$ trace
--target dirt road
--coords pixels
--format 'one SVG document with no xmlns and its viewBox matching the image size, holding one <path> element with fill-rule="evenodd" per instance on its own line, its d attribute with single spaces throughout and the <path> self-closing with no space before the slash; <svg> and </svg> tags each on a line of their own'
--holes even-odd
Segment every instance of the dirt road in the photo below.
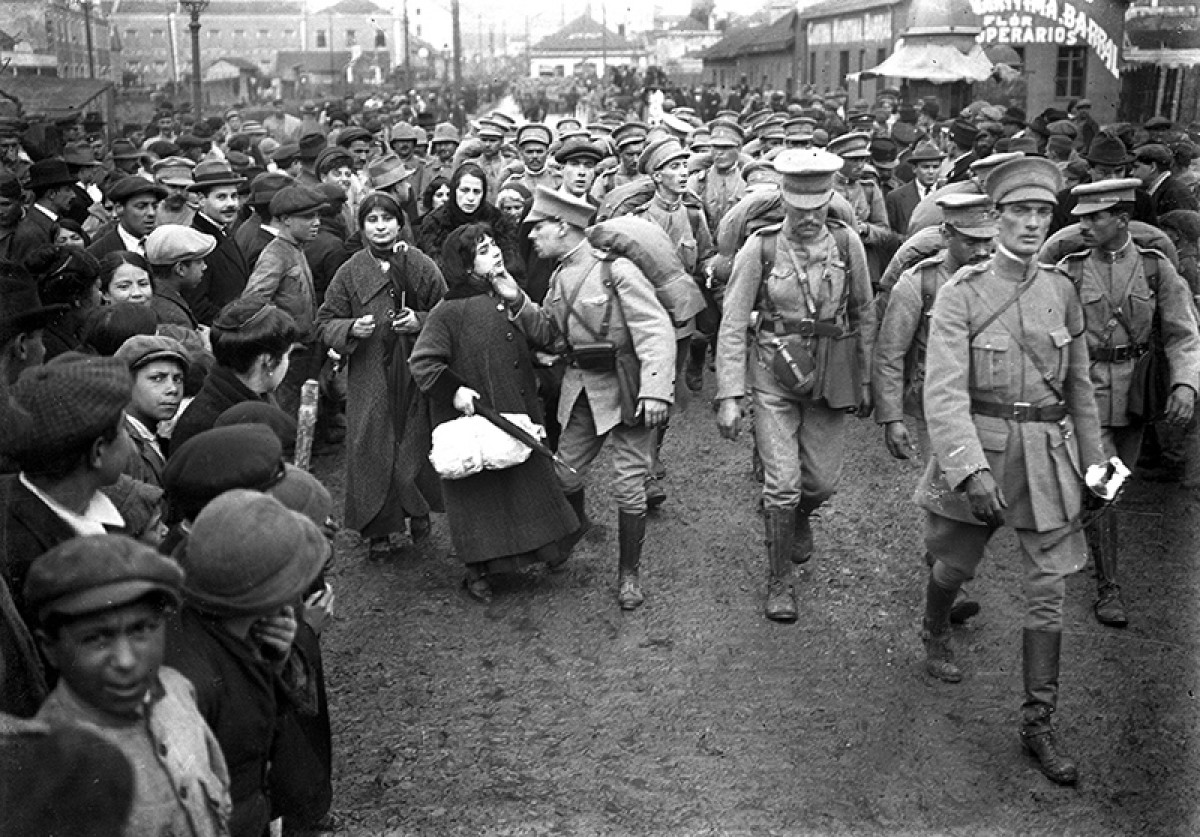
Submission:
<svg viewBox="0 0 1200 837">
<path fill-rule="evenodd" d="M 706 405 L 696 402 L 674 421 L 666 449 L 670 498 L 648 527 L 644 609 L 625 615 L 615 607 L 616 513 L 603 494 L 607 464 L 592 479 L 590 514 L 606 527 L 589 535 L 563 574 L 534 573 L 497 582 L 495 603 L 481 607 L 459 591 L 461 568 L 449 555 L 444 519 L 436 521 L 433 547 L 383 566 L 366 564 L 363 549 L 341 535 L 335 572 L 340 615 L 324 642 L 336 747 L 336 807 L 349 835 L 1160 835 L 1200 835 L 1197 675 L 1200 509 L 1176 487 L 1137 482 L 1127 494 L 1121 524 L 1132 626 L 1123 632 L 1101 627 L 1090 617 L 1092 579 L 1084 573 L 1070 580 L 1059 725 L 1063 741 L 1082 766 L 1079 788 L 1061 789 L 1044 778 L 1020 749 L 1016 733 L 1021 693 L 1019 560 L 1012 535 L 998 537 L 973 589 L 984 611 L 954 638 L 967 678 L 953 686 L 924 677 L 918 630 L 924 578 L 917 513 L 909 500 L 917 470 L 888 458 L 874 423 L 853 421 L 843 488 L 816 526 L 818 557 L 802 570 L 800 621 L 787 627 L 760 616 L 766 571 L 748 441 L 721 441 Z M 340 486 L 337 460 L 321 459 L 317 473 Z"/>
</svg>

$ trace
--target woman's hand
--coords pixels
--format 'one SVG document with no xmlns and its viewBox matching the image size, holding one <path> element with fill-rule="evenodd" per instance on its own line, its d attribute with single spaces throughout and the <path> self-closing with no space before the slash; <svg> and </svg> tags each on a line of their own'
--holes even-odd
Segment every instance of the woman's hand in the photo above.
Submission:
<svg viewBox="0 0 1200 837">
<path fill-rule="evenodd" d="M 413 310 L 408 308 L 403 308 L 395 317 L 392 321 L 391 327 L 394 332 L 402 334 L 413 334 L 421 331 L 421 324 Z"/>
<path fill-rule="evenodd" d="M 376 326 L 373 314 L 366 314 L 354 321 L 351 327 L 350 332 L 351 337 L 362 339 L 369 338 L 373 333 Z"/>
<path fill-rule="evenodd" d="M 472 416 L 475 412 L 475 401 L 481 398 L 479 393 L 472 389 L 464 386 L 457 389 L 453 398 L 453 405 L 455 409 L 467 416 Z"/>
<path fill-rule="evenodd" d="M 519 301 L 522 295 L 520 287 L 507 270 L 501 269 L 492 274 L 489 279 L 495 292 L 507 303 L 511 305 Z"/>
</svg>

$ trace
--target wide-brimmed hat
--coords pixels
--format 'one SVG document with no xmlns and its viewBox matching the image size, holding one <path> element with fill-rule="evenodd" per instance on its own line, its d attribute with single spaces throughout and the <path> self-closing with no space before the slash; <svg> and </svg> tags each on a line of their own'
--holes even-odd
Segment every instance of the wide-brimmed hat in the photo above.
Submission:
<svg viewBox="0 0 1200 837">
<path fill-rule="evenodd" d="M 373 189 L 384 190 L 409 177 L 413 173 L 396 154 L 389 154 L 368 164 L 367 171 Z"/>
</svg>

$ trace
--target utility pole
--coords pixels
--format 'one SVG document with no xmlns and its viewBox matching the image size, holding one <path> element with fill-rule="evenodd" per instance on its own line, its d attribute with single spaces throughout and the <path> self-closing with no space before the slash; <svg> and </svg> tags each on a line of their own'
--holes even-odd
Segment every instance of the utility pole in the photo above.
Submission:
<svg viewBox="0 0 1200 837">
<path fill-rule="evenodd" d="M 84 18 L 85 30 L 85 39 L 87 56 L 89 79 L 95 79 L 95 66 L 91 18 L 92 0 L 82 0 L 82 9 Z"/>
<path fill-rule="evenodd" d="M 403 47 L 404 53 L 403 60 L 405 84 L 406 89 L 412 88 L 413 84 L 411 72 L 410 51 L 409 20 L 409 11 L 408 0 L 404 0 L 403 5 L 403 18 L 404 38 Z"/>
<path fill-rule="evenodd" d="M 460 94 L 462 87 L 462 46 L 460 12 L 460 0 L 452 0 L 451 4 L 452 16 L 452 37 L 454 93 L 455 97 Z"/>
</svg>

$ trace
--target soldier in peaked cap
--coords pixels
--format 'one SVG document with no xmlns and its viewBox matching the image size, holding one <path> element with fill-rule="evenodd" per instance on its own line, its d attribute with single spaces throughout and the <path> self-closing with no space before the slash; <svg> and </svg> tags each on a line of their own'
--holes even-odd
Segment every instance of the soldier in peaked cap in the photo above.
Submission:
<svg viewBox="0 0 1200 837">
<path fill-rule="evenodd" d="M 870 178 L 863 177 L 865 167 L 870 158 L 870 134 L 863 132 L 853 132 L 836 137 L 828 143 L 828 151 L 837 155 L 843 160 L 843 167 L 834 177 L 834 189 L 849 201 L 853 208 L 856 220 L 855 231 L 861 239 L 866 251 L 873 285 L 877 285 L 887 263 L 899 243 L 899 238 L 890 227 L 882 188 Z"/>
<path fill-rule="evenodd" d="M 476 137 L 461 144 L 456 150 L 453 161 L 455 171 L 465 162 L 470 161 L 476 163 L 484 171 L 487 182 L 486 192 L 488 201 L 494 204 L 499 192 L 499 188 L 504 179 L 504 168 L 507 161 L 502 151 L 507 126 L 491 118 L 480 119 Z"/>
<path fill-rule="evenodd" d="M 615 188 L 642 177 L 638 169 L 638 161 L 646 143 L 648 128 L 645 124 L 638 122 L 627 122 L 614 130 L 611 139 L 617 154 L 617 165 L 597 176 L 590 191 L 591 197 L 598 203 Z"/>
<path fill-rule="evenodd" d="M 1191 419 L 1200 378 L 1200 342 L 1188 286 L 1164 253 L 1138 245 L 1129 231 L 1135 189 L 1141 182 L 1134 177 L 1079 185 L 1071 191 L 1078 201 L 1071 212 L 1078 219 L 1087 250 L 1067 256 L 1058 266 L 1071 277 L 1083 302 L 1092 381 L 1095 389 L 1105 454 L 1131 464 L 1137 461 L 1145 424 L 1158 416 L 1145 415 L 1135 402 L 1134 369 L 1140 358 L 1156 346 L 1164 346 L 1170 373 L 1170 391 L 1163 417 L 1170 425 L 1183 426 Z M 1098 597 L 1093 608 L 1098 622 L 1120 628 L 1128 624 L 1118 581 L 1117 519 L 1111 512 L 1084 530 L 1096 569 Z"/>
<path fill-rule="evenodd" d="M 557 451 L 569 468 L 558 468 L 558 478 L 580 522 L 586 520 L 584 493 L 588 469 L 607 441 L 611 442 L 617 474 L 611 491 L 618 508 L 619 557 L 618 602 L 622 609 L 633 610 L 644 602 L 639 573 L 646 526 L 646 484 L 650 473 L 656 428 L 666 420 L 673 399 L 675 348 L 671 319 L 658 301 L 649 281 L 633 263 L 621 257 L 606 261 L 588 242 L 583 231 L 594 211 L 590 203 L 567 193 L 539 188 L 527 220 L 534 225 L 530 235 L 540 256 L 560 261 L 542 306 L 531 301 L 511 278 L 493 279 L 496 291 L 508 302 L 514 318 L 533 342 L 565 352 L 570 364 L 564 376 L 557 415 L 563 428 Z M 639 362 L 637 392 L 622 392 L 615 355 L 632 352 Z M 615 300 L 623 316 L 611 318 L 604 314 L 606 299 Z M 582 535 L 584 526 L 562 546 L 568 552 Z"/>
<path fill-rule="evenodd" d="M 1023 623 L 1024 698 L 1019 738 L 1045 775 L 1058 784 L 1075 784 L 1079 769 L 1060 747 L 1052 721 L 1057 705 L 1066 577 L 1086 564 L 1086 543 L 1073 524 L 1081 510 L 1084 469 L 1104 462 L 1096 403 L 1089 373 L 1083 306 L 1066 275 L 1037 263 L 1062 177 L 1056 165 L 1042 158 L 1022 158 L 999 165 L 988 177 L 985 189 L 998 209 L 996 253 L 985 263 L 961 269 L 938 293 L 930 322 L 924 406 L 933 452 L 915 496 L 925 512 L 925 547 L 934 560 L 928 579 L 922 634 L 926 649 L 926 671 L 933 677 L 952 684 L 964 678 L 951 650 L 949 614 L 960 586 L 974 576 L 989 540 L 1000 526 L 1014 528 L 1022 553 L 1026 611 Z"/>
<path fill-rule="evenodd" d="M 836 175 L 843 165 L 841 158 L 825 151 L 786 149 L 773 160 L 781 176 L 785 216 L 782 226 L 768 227 L 751 236 L 737 254 L 726 293 L 717 349 L 717 423 L 723 436 L 736 439 L 740 429 L 743 397 L 749 392 L 754 404 L 755 441 L 765 472 L 763 494 L 769 567 L 765 615 L 775 621 L 794 622 L 798 617 L 791 565 L 808 561 L 814 551 L 810 515 L 835 493 L 842 464 L 846 414 L 853 410 L 865 417 L 870 411 L 869 364 L 875 328 L 875 312 L 866 257 L 859 239 L 845 225 L 827 218 Z M 758 318 L 749 341 L 745 338 L 756 313 Z"/>
<path fill-rule="evenodd" d="M 1135 160 L 1121 140 L 1109 132 L 1098 133 L 1084 155 L 1092 182 L 1130 177 L 1130 169 Z M 1152 225 L 1158 222 L 1153 199 L 1143 185 L 1139 184 L 1135 192 L 1132 220 Z M 1054 233 L 1075 222 L 1076 218 L 1070 213 L 1078 198 L 1069 190 L 1060 191 L 1051 230 Z"/>
<path fill-rule="evenodd" d="M 539 123 L 528 123 L 517 130 L 516 142 L 520 159 L 521 169 L 508 177 L 505 182 L 517 182 L 524 186 L 532 193 L 539 185 L 555 190 L 560 182 L 560 175 L 547 165 L 549 149 L 553 142 L 553 133 L 549 127 Z"/>
</svg>

